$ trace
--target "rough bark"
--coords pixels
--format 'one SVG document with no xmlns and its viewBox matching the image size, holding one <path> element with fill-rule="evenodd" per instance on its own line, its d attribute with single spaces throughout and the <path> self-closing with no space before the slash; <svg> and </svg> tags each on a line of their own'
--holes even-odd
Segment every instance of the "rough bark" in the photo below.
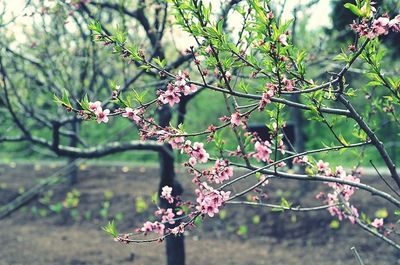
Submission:
<svg viewBox="0 0 400 265">
<path fill-rule="evenodd" d="M 169 186 L 173 188 L 173 196 L 177 196 L 181 195 L 183 190 L 179 182 L 175 179 L 174 160 L 172 149 L 170 145 L 166 145 L 166 148 L 171 152 L 159 152 L 160 164 L 160 173 L 161 177 L 159 189 L 159 194 L 161 193 L 161 189 L 165 186 Z M 167 265 L 185 265 L 184 235 L 175 236 L 172 235 L 165 238 L 166 243 Z M 164 105 L 159 111 L 159 124 L 162 126 L 168 126 L 171 119 L 171 111 L 168 106 Z M 165 200 L 161 198 L 161 207 L 166 208 L 170 208 L 175 209 L 176 207 L 175 202 L 170 204 Z M 177 221 L 173 226 L 179 225 L 180 222 Z"/>
<path fill-rule="evenodd" d="M 78 168 L 75 157 L 68 157 L 68 161 L 69 169 L 67 174 L 68 182 L 68 186 L 72 186 L 78 182 Z M 71 130 L 77 135 L 79 135 L 80 124 L 76 119 L 75 121 L 71 123 Z M 70 146 L 73 147 L 77 147 L 78 143 L 78 141 L 77 137 L 72 136 L 70 139 Z"/>
</svg>

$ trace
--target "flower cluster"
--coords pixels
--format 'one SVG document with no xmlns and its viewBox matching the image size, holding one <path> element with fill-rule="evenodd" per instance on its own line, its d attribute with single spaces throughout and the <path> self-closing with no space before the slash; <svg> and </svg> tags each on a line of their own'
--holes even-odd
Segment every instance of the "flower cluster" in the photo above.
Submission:
<svg viewBox="0 0 400 265">
<path fill-rule="evenodd" d="M 96 119 L 99 124 L 103 122 L 103 123 L 107 123 L 109 120 L 109 119 L 108 115 L 110 114 L 110 110 L 108 109 L 103 110 L 100 101 L 95 101 L 97 102 L 89 102 L 89 110 L 95 114 L 96 115 Z"/>
<path fill-rule="evenodd" d="M 179 73 L 176 77 L 174 84 L 170 83 L 167 86 L 166 90 L 164 91 L 159 91 L 158 96 L 158 100 L 163 104 L 168 104 L 172 107 L 175 104 L 180 102 L 180 98 L 182 94 L 186 96 L 197 91 L 197 89 L 196 85 L 189 83 L 189 79 L 188 81 L 189 75 L 186 71 L 182 73 L 180 71 Z"/>
<path fill-rule="evenodd" d="M 215 163 L 213 168 L 209 173 L 207 177 L 208 181 L 211 182 L 218 183 L 216 184 L 221 183 L 226 180 L 229 180 L 233 175 L 233 169 L 230 165 L 229 167 L 229 162 L 226 160 L 217 160 Z"/>
<path fill-rule="evenodd" d="M 220 208 L 226 200 L 228 200 L 230 195 L 230 191 L 224 192 L 226 191 L 220 191 L 213 188 L 206 183 L 204 182 L 199 185 L 199 189 L 195 190 L 197 196 L 197 200 L 196 200 L 198 204 L 195 208 L 203 214 L 207 214 L 209 217 L 213 217 L 217 212 L 218 214 Z"/>
<path fill-rule="evenodd" d="M 137 125 L 141 120 L 141 117 L 139 115 L 143 114 L 144 110 L 141 108 L 132 110 L 134 109 L 128 107 L 124 109 L 126 110 L 124 111 L 126 112 L 122 113 L 122 116 L 134 121 Z"/>
<path fill-rule="evenodd" d="M 255 157 L 257 161 L 270 162 L 270 155 L 272 152 L 271 147 L 271 143 L 268 141 L 263 141 L 265 142 L 260 141 L 256 141 L 254 147 L 255 147 L 255 151 L 253 155 L 254 159 Z"/>
<path fill-rule="evenodd" d="M 172 195 L 172 187 L 166 186 L 165 185 L 162 189 L 160 197 L 166 199 L 169 203 L 173 203 L 174 199 Z"/>
<path fill-rule="evenodd" d="M 165 227 L 166 226 L 162 223 L 157 221 L 155 222 L 146 221 L 143 225 L 139 230 L 145 234 L 146 234 L 149 232 L 154 232 L 161 235 L 164 235 Z"/>
<path fill-rule="evenodd" d="M 394 32 L 400 32 L 400 15 L 398 15 L 394 18 L 391 21 L 390 18 L 386 15 L 383 16 L 378 18 L 374 20 L 373 20 L 371 24 L 366 20 L 362 20 L 362 22 L 358 24 L 354 22 L 351 25 L 351 29 L 358 33 L 361 36 L 365 36 L 370 39 L 373 39 L 379 36 L 388 34 L 391 29 Z"/>
<path fill-rule="evenodd" d="M 259 108 L 258 106 L 259 111 L 263 111 L 265 108 L 267 104 L 271 103 L 271 98 L 275 95 L 276 91 L 276 85 L 275 85 L 271 83 L 267 83 L 266 85 L 267 91 L 262 94 L 262 97 L 259 103 Z"/>
<path fill-rule="evenodd" d="M 191 142 L 190 140 L 186 141 L 184 146 L 182 150 L 184 152 L 190 156 L 189 160 L 189 164 L 193 166 L 197 163 L 205 163 L 209 160 L 209 155 L 204 148 L 204 144 L 203 143 L 195 142 L 192 147 Z"/>
<path fill-rule="evenodd" d="M 321 193 L 317 195 L 317 199 L 323 199 L 325 203 L 327 203 L 329 207 L 328 210 L 332 216 L 337 216 L 340 221 L 346 218 L 348 218 L 353 225 L 359 216 L 357 208 L 350 204 L 350 198 L 354 193 L 356 189 L 355 187 L 350 185 L 333 182 L 329 182 L 328 186 L 334 190 L 332 192 L 327 194 Z M 317 164 L 318 171 L 326 176 L 339 178 L 339 179 L 347 181 L 354 183 L 360 183 L 360 179 L 356 176 L 352 175 L 348 175 L 345 171 L 342 166 L 338 166 L 334 172 L 328 167 L 329 163 L 324 162 L 320 159 Z M 343 204 L 343 207 L 339 206 Z"/>
</svg>

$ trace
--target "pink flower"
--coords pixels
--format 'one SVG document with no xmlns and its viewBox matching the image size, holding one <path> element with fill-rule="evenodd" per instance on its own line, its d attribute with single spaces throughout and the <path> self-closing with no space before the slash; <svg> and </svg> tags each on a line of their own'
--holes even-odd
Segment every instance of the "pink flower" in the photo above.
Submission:
<svg viewBox="0 0 400 265">
<path fill-rule="evenodd" d="M 154 224 L 153 222 L 153 230 L 155 233 L 159 233 L 157 234 L 163 235 L 165 230 L 165 225 L 159 222 L 155 222 Z"/>
<path fill-rule="evenodd" d="M 233 168 L 229 166 L 228 165 L 228 161 L 226 160 L 217 160 L 214 165 L 214 167 L 211 171 L 209 177 L 208 175 L 208 179 L 210 182 L 221 183 L 226 180 L 229 180 L 233 175 Z"/>
<path fill-rule="evenodd" d="M 397 15 L 395 18 L 389 21 L 389 28 L 395 32 L 400 32 L 400 15 Z"/>
<path fill-rule="evenodd" d="M 107 123 L 109 120 L 108 115 L 110 114 L 110 110 L 109 109 L 105 109 L 104 112 L 101 108 L 96 111 L 97 122 L 100 124 L 102 122 Z"/>
<path fill-rule="evenodd" d="M 285 89 L 288 91 L 293 91 L 294 89 L 293 81 L 284 77 L 282 80 L 283 84 L 285 85 Z"/>
<path fill-rule="evenodd" d="M 191 156 L 195 158 L 197 162 L 201 163 L 205 163 L 208 161 L 209 155 L 205 150 L 203 146 L 205 145 L 203 143 L 195 142 L 191 151 Z"/>
<path fill-rule="evenodd" d="M 278 41 L 284 46 L 288 46 L 289 44 L 287 42 L 287 36 L 286 34 L 282 34 L 278 37 Z"/>
<path fill-rule="evenodd" d="M 185 85 L 183 88 L 183 93 L 184 95 L 188 95 L 197 91 L 197 86 L 193 84 L 189 84 L 191 85 Z"/>
<path fill-rule="evenodd" d="M 165 198 L 169 203 L 173 203 L 174 199 L 172 195 L 171 196 L 172 191 L 172 187 L 166 186 L 165 185 L 162 189 L 161 195 L 160 196 L 161 198 Z"/>
<path fill-rule="evenodd" d="M 270 157 L 270 155 L 272 152 L 271 148 L 270 150 L 271 145 L 268 141 L 262 142 L 257 141 L 255 144 L 255 152 L 253 156 L 259 161 L 268 162 Z"/>
<path fill-rule="evenodd" d="M 162 222 L 165 223 L 174 224 L 175 222 L 176 221 L 172 219 L 176 216 L 175 215 L 172 210 L 173 209 L 169 208 L 164 212 L 164 215 L 162 217 Z"/>
<path fill-rule="evenodd" d="M 158 98 L 161 102 L 165 104 L 169 104 L 171 107 L 175 104 L 180 102 L 180 94 L 174 90 L 170 90 L 168 89 L 164 92 L 162 92 Z"/>
<path fill-rule="evenodd" d="M 145 232 L 149 232 L 153 231 L 153 223 L 152 223 L 148 221 L 147 222 L 146 221 L 141 229 L 140 229 L 141 231 L 147 233 Z"/>
<path fill-rule="evenodd" d="M 209 55 L 213 54 L 212 53 L 212 49 L 210 45 L 205 48 L 205 52 Z"/>
<path fill-rule="evenodd" d="M 239 126 L 241 123 L 241 117 L 239 112 L 236 112 L 231 115 L 231 119 L 230 120 L 232 125 L 235 126 Z"/>
<path fill-rule="evenodd" d="M 341 178 L 344 178 L 346 175 L 346 173 L 342 166 L 337 166 L 336 169 L 335 175 Z"/>
<path fill-rule="evenodd" d="M 173 149 L 181 148 L 183 145 L 184 141 L 184 137 L 173 137 L 169 142 L 169 143 Z"/>
<path fill-rule="evenodd" d="M 387 35 L 389 30 L 389 18 L 387 17 L 379 17 L 378 19 L 374 20 L 372 27 L 372 30 L 376 36 L 383 35 Z"/>
<path fill-rule="evenodd" d="M 354 224 L 355 224 L 356 220 L 359 216 L 358 209 L 356 207 L 352 206 L 351 207 L 351 215 L 348 217 L 351 223 Z"/>
<path fill-rule="evenodd" d="M 99 101 L 95 101 L 97 102 L 89 102 L 89 110 L 93 112 L 97 112 L 97 111 L 102 109 L 101 106 L 101 102 Z"/>
<path fill-rule="evenodd" d="M 231 71 L 226 71 L 225 73 L 225 77 L 229 80 L 231 80 L 232 76 L 233 75 L 229 72 Z"/>
<path fill-rule="evenodd" d="M 381 227 L 383 227 L 383 219 L 381 218 L 377 219 L 379 218 L 375 218 L 373 222 L 371 223 L 371 227 L 372 226 L 378 229 Z"/>
<path fill-rule="evenodd" d="M 188 161 L 191 166 L 194 166 L 197 162 L 195 157 L 190 157 Z"/>
<path fill-rule="evenodd" d="M 259 179 L 259 182 L 262 183 L 261 186 L 265 186 L 268 185 L 269 181 L 265 175 L 261 175 Z"/>
<path fill-rule="evenodd" d="M 262 96 L 262 98 L 259 104 L 259 111 L 263 111 L 267 104 L 271 103 L 271 99 L 275 94 L 276 86 L 272 84 L 267 84 L 268 91 L 263 93 Z"/>
<path fill-rule="evenodd" d="M 317 163 L 317 167 L 319 172 L 325 172 L 328 168 L 329 164 L 328 162 L 324 162 L 321 160 L 320 159 Z"/>
<path fill-rule="evenodd" d="M 200 211 L 204 214 L 206 214 L 210 217 L 212 217 L 217 213 L 219 212 L 219 208 L 222 206 L 225 201 L 229 199 L 230 193 L 230 191 L 227 192 L 223 191 L 218 191 L 207 185 L 208 184 L 204 182 L 200 184 L 200 188 L 195 190 L 197 197 L 196 202 L 197 200 L 198 206 L 197 204 L 196 209 Z"/>
<path fill-rule="evenodd" d="M 139 110 L 134 110 L 131 108 L 127 107 L 126 109 L 125 107 L 125 111 L 126 112 L 122 113 L 122 116 L 130 119 L 136 122 L 137 123 L 139 122 L 141 118 L 138 116 Z"/>
<path fill-rule="evenodd" d="M 172 229 L 171 228 L 171 233 L 175 235 L 182 234 L 184 232 L 185 228 L 183 224 L 177 226 Z"/>
<path fill-rule="evenodd" d="M 293 159 L 293 163 L 296 164 L 300 164 L 307 163 L 308 161 L 308 157 L 306 156 L 303 157 L 299 156 L 301 157 L 296 157 Z"/>
</svg>

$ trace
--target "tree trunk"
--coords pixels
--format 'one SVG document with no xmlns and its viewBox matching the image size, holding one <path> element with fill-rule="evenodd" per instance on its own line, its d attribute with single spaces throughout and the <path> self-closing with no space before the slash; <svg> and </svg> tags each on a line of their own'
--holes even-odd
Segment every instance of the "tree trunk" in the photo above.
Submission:
<svg viewBox="0 0 400 265">
<path fill-rule="evenodd" d="M 69 169 L 67 172 L 68 184 L 69 188 L 78 182 L 78 168 L 75 157 L 68 157 L 68 163 Z M 71 124 L 71 130 L 77 135 L 79 135 L 79 130 L 80 124 L 78 120 L 74 120 Z M 75 137 L 71 137 L 70 140 L 70 146 L 73 147 L 77 147 L 78 143 L 78 139 Z"/>
<path fill-rule="evenodd" d="M 159 188 L 159 195 L 163 186 L 168 186 L 173 188 L 172 195 L 175 196 L 181 195 L 183 190 L 181 186 L 175 179 L 174 163 L 174 159 L 171 146 L 167 144 L 167 147 L 170 152 L 160 152 L 159 156 L 160 160 L 160 174 L 161 176 Z M 166 237 L 166 243 L 167 265 L 185 265 L 184 237 L 181 233 L 179 236 L 173 236 L 173 235 Z M 171 111 L 169 107 L 164 105 L 159 111 L 159 124 L 162 126 L 168 126 L 171 119 Z M 160 199 L 161 207 L 166 209 L 171 208 L 175 211 L 176 207 L 175 202 L 170 204 L 164 199 Z M 176 226 L 180 224 L 180 221 L 176 221 L 173 226 Z M 167 228 L 171 225 L 166 225 Z"/>
</svg>

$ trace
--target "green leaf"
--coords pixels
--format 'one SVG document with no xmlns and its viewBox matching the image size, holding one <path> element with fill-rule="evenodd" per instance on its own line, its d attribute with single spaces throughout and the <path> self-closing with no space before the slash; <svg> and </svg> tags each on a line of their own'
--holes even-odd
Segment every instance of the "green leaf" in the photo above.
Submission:
<svg viewBox="0 0 400 265">
<path fill-rule="evenodd" d="M 91 21 L 88 26 L 89 28 L 89 30 L 96 31 L 94 32 L 100 33 L 102 32 L 102 28 L 100 22 L 98 21 Z"/>
<path fill-rule="evenodd" d="M 148 208 L 148 204 L 146 202 L 143 197 L 137 197 L 136 202 L 135 200 L 135 205 L 136 211 L 137 213 L 141 213 L 145 212 Z"/>
<path fill-rule="evenodd" d="M 103 228 L 101 229 L 110 235 L 114 238 L 116 238 L 118 236 L 118 232 L 117 232 L 114 220 L 110 221 L 109 222 L 106 226 L 102 227 Z"/>
<path fill-rule="evenodd" d="M 348 9 L 354 14 L 359 17 L 362 17 L 364 15 L 362 11 L 355 5 L 350 3 L 346 3 L 345 5 L 344 3 L 344 6 L 347 10 Z"/>
<path fill-rule="evenodd" d="M 389 214 L 386 208 L 380 208 L 382 209 L 378 209 L 375 213 L 375 217 L 378 218 L 387 218 Z"/>
<path fill-rule="evenodd" d="M 239 227 L 237 233 L 239 236 L 243 236 L 247 235 L 248 231 L 248 227 L 246 225 L 242 225 L 240 226 Z"/>
<path fill-rule="evenodd" d="M 330 228 L 335 229 L 339 229 L 340 227 L 340 222 L 337 220 L 332 220 L 329 226 Z"/>
<path fill-rule="evenodd" d="M 254 215 L 252 219 L 253 224 L 257 225 L 258 224 L 259 224 L 261 219 L 259 215 Z"/>
<path fill-rule="evenodd" d="M 159 57 L 157 57 L 153 59 L 154 62 L 159 66 L 161 67 L 159 68 L 165 68 L 167 62 L 166 59 L 161 60 Z"/>
<path fill-rule="evenodd" d="M 219 211 L 219 217 L 222 221 L 223 220 L 225 219 L 227 215 L 227 211 L 225 209 L 221 209 L 223 210 Z"/>
</svg>

